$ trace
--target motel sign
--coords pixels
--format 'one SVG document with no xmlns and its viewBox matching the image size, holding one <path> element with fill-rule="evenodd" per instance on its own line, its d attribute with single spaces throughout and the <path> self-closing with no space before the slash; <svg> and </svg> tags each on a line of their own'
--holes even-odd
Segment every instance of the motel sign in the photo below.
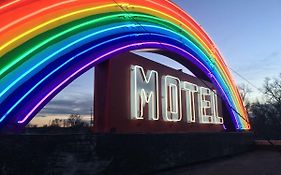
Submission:
<svg viewBox="0 0 281 175">
<path fill-rule="evenodd" d="M 169 133 L 202 132 L 217 132 L 224 131 L 224 125 L 229 123 L 225 106 L 217 94 L 213 84 L 205 80 L 200 80 L 197 78 L 174 69 L 149 60 L 132 53 L 124 53 L 98 65 L 95 69 L 95 120 L 94 131 L 98 133 L 106 133 L 110 132 L 117 133 Z"/>
<path fill-rule="evenodd" d="M 159 77 L 158 72 L 154 70 L 149 70 L 145 72 L 143 67 L 136 65 L 131 65 L 131 89 L 130 93 L 131 99 L 131 119 L 136 120 L 144 120 L 144 119 L 156 121 L 160 119 L 159 110 L 162 110 L 163 120 L 169 122 L 177 122 L 183 120 L 187 123 L 194 123 L 196 118 L 197 116 L 201 124 L 223 124 L 223 118 L 218 116 L 218 109 L 217 96 L 215 91 L 205 87 L 201 87 L 188 81 L 182 81 L 178 78 L 170 75 Z M 182 101 L 184 100 L 186 104 L 184 117 L 182 111 Z M 144 116 L 144 108 L 147 104 L 148 108 L 148 116 Z M 198 98 L 198 103 L 195 103 L 195 98 Z M 158 90 L 161 84 L 161 92 Z M 198 116 L 196 114 L 195 110 L 198 110 Z"/>
</svg>

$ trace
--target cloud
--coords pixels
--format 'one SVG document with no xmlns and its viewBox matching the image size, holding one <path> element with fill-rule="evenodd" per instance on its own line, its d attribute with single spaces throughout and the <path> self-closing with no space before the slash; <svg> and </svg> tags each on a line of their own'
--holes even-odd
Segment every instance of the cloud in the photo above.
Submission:
<svg viewBox="0 0 281 175">
<path fill-rule="evenodd" d="M 74 114 L 87 115 L 91 113 L 91 109 L 93 106 L 93 100 L 91 95 L 87 95 L 89 96 L 76 97 L 72 96 L 72 98 L 68 98 L 60 99 L 62 98 L 56 99 L 56 98 L 51 101 L 41 110 L 40 115 L 53 114 Z"/>
<path fill-rule="evenodd" d="M 263 61 L 261 62 L 265 61 L 268 61 L 279 56 L 280 54 L 280 52 L 276 51 L 271 52 L 269 55 L 268 55 L 259 61 Z"/>
<path fill-rule="evenodd" d="M 264 75 L 266 71 L 267 72 L 274 70 L 278 71 L 280 69 L 279 66 L 281 62 L 279 57 L 281 56 L 281 53 L 277 51 L 273 51 L 269 53 L 264 57 L 260 59 L 255 59 L 254 61 L 250 62 L 244 62 L 242 66 L 236 69 L 237 71 L 241 72 L 246 75 L 249 74 L 253 77 L 257 78 L 258 75 Z"/>
<path fill-rule="evenodd" d="M 39 114 L 35 116 L 38 117 L 42 117 L 43 118 L 48 116 L 40 114 Z"/>
</svg>

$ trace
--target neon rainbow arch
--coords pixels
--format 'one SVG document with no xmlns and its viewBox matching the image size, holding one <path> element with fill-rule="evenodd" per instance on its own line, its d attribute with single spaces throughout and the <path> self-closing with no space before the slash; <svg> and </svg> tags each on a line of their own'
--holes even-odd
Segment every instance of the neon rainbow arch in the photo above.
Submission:
<svg viewBox="0 0 281 175">
<path fill-rule="evenodd" d="M 205 76 L 214 84 L 226 103 L 234 124 L 237 130 L 246 130 L 250 129 L 248 118 L 237 88 L 221 55 L 212 41 L 199 25 L 186 13 L 169 0 L 50 0 L 46 1 L 24 0 L 4 1 L 0 2 L 0 94 L 0 126 L 2 130 L 14 128 L 20 128 L 24 126 L 58 93 L 72 81 L 97 64 L 119 53 L 132 50 L 152 48 L 174 53 L 180 57 L 174 59 L 178 61 L 186 60 L 201 70 Z"/>
</svg>

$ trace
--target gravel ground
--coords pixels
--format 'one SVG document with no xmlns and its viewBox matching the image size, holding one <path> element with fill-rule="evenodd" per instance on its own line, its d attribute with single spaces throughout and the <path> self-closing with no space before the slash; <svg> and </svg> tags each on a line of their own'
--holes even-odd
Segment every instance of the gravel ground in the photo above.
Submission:
<svg viewBox="0 0 281 175">
<path fill-rule="evenodd" d="M 256 151 L 249 152 L 244 154 L 211 161 L 194 165 L 173 170 L 167 171 L 168 172 L 157 173 L 157 175 L 171 175 L 169 174 L 176 175 L 281 175 L 281 153 L 277 151 L 267 150 L 254 150 Z"/>
</svg>

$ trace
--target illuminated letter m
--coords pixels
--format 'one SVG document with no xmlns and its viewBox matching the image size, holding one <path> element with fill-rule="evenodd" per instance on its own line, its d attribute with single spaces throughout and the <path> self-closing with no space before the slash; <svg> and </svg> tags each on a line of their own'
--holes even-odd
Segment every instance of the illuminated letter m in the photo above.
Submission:
<svg viewBox="0 0 281 175">
<path fill-rule="evenodd" d="M 131 118 L 136 120 L 141 119 L 145 119 L 143 118 L 144 112 L 144 108 L 147 104 L 148 106 L 148 119 L 151 120 L 158 120 L 159 118 L 159 114 L 158 93 L 158 74 L 156 71 L 152 70 L 148 70 L 146 74 L 145 75 L 144 69 L 140 66 L 135 65 L 131 67 Z"/>
</svg>

